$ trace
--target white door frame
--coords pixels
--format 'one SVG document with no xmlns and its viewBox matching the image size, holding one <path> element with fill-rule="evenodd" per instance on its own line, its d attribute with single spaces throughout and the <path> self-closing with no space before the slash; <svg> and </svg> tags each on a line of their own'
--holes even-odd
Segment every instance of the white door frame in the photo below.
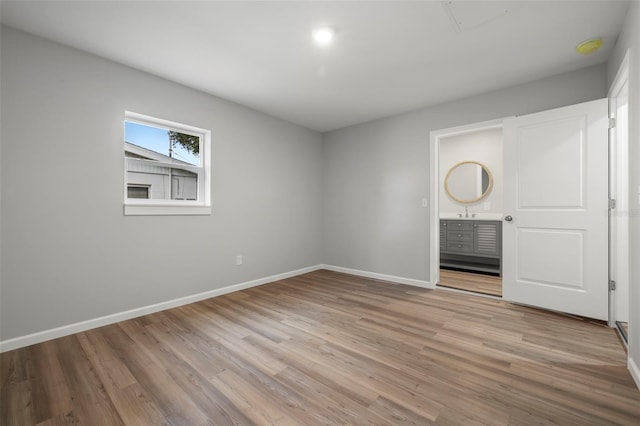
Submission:
<svg viewBox="0 0 640 426">
<path fill-rule="evenodd" d="M 439 226 L 439 196 L 440 192 L 439 163 L 440 142 L 442 138 L 492 129 L 503 128 L 506 119 L 498 119 L 438 130 L 430 132 L 429 171 L 430 188 L 429 193 L 430 200 L 429 205 L 430 224 L 429 243 L 430 252 L 429 271 L 429 288 L 435 289 L 440 277 L 440 249 Z"/>
<path fill-rule="evenodd" d="M 629 189 L 628 137 L 629 133 L 628 117 L 618 117 L 618 100 L 626 87 L 628 91 L 629 71 L 629 51 L 627 50 L 608 93 L 609 105 L 609 117 L 616 119 L 616 126 L 610 130 L 610 197 L 616 199 L 616 208 L 611 212 L 610 225 L 610 279 L 616 281 L 618 290 L 609 292 L 609 326 L 614 326 L 621 308 L 621 303 L 626 303 L 627 315 L 629 311 Z"/>
</svg>

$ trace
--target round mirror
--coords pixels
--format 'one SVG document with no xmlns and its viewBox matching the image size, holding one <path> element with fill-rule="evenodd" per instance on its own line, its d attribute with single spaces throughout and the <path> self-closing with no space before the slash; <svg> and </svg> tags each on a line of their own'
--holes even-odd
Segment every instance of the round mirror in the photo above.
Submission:
<svg viewBox="0 0 640 426">
<path fill-rule="evenodd" d="M 477 202 L 486 197 L 491 191 L 493 184 L 493 178 L 488 168 L 479 162 L 471 161 L 463 161 L 453 166 L 446 175 L 445 182 L 445 189 L 449 196 L 456 201 L 463 204 L 469 204 Z"/>
</svg>

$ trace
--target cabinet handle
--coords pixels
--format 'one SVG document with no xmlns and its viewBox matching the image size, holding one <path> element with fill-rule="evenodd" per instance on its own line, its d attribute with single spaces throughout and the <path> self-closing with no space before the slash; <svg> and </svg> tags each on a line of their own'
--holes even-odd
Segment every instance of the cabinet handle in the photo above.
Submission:
<svg viewBox="0 0 640 426">
<path fill-rule="evenodd" d="M 460 244 L 458 244 L 458 248 L 462 248 L 462 245 Z"/>
<path fill-rule="evenodd" d="M 457 226 L 460 227 L 461 227 L 461 223 L 458 223 Z"/>
<path fill-rule="evenodd" d="M 462 235 L 460 234 L 458 234 L 458 238 L 462 238 Z"/>
</svg>

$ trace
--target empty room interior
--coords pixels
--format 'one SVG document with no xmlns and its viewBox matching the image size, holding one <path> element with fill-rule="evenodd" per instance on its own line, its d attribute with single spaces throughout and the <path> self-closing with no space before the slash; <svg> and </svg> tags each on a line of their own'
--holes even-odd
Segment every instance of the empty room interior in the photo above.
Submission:
<svg viewBox="0 0 640 426">
<path fill-rule="evenodd" d="M 0 425 L 340 425 L 345 424 L 438 425 L 640 425 L 640 28 L 640 1 L 1 1 L 0 10 Z"/>
</svg>

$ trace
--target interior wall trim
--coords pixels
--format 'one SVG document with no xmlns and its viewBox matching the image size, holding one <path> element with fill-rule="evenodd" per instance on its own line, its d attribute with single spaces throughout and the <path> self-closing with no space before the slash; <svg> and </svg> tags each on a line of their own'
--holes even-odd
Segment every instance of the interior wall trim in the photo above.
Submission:
<svg viewBox="0 0 640 426">
<path fill-rule="evenodd" d="M 323 269 L 365 277 L 370 278 L 397 283 L 410 285 L 424 288 L 435 289 L 435 285 L 433 285 L 428 281 L 402 277 L 366 271 L 359 270 L 343 267 L 324 264 L 326 265 L 321 265 Z"/>
<path fill-rule="evenodd" d="M 0 342 L 0 353 L 28 346 L 49 340 L 73 334 L 122 321 L 184 305 L 210 298 L 292 277 L 321 269 L 324 265 L 315 265 L 291 271 L 233 285 L 196 294 L 129 310 L 79 322 L 6 340 Z"/>
<path fill-rule="evenodd" d="M 629 356 L 628 359 L 628 370 L 629 370 L 634 381 L 639 390 L 640 390 L 640 368 L 635 363 L 633 359 Z"/>
</svg>

